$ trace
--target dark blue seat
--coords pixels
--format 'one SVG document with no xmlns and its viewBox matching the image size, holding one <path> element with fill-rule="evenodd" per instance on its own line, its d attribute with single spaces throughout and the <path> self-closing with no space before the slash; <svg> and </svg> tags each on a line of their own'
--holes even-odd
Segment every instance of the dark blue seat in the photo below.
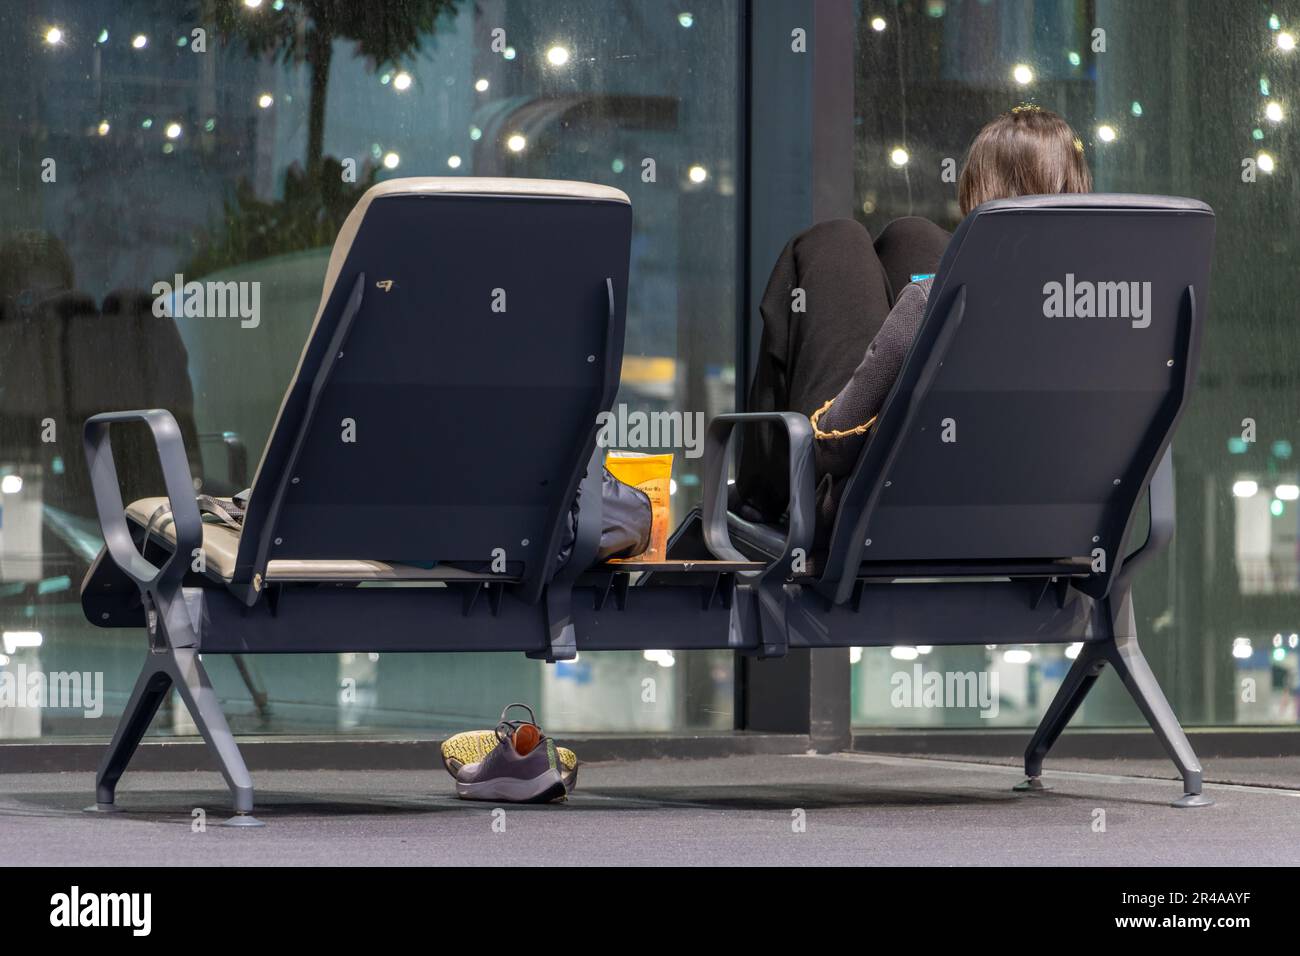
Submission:
<svg viewBox="0 0 1300 956">
<path fill-rule="evenodd" d="M 775 655 L 786 646 L 1083 642 L 1083 648 L 1026 753 L 1026 773 L 1036 782 L 1044 756 L 1107 662 L 1114 666 L 1181 771 L 1187 794 L 1181 805 L 1202 804 L 1200 766 L 1137 646 L 1130 589 L 1137 570 L 1168 543 L 1173 531 L 1173 488 L 1170 443 L 1195 381 L 1214 240 L 1214 212 L 1198 200 L 1154 196 L 1089 194 L 1027 197 L 985 203 L 963 220 L 943 256 L 919 333 L 845 489 L 826 554 L 811 555 L 813 509 L 811 436 L 797 416 L 779 416 L 791 428 L 792 490 L 788 522 L 780 528 L 755 525 L 725 512 L 725 445 L 734 426 L 774 416 L 734 415 L 715 420 L 709 435 L 704 534 L 711 551 L 720 557 L 765 555 L 775 568 L 758 585 L 760 646 Z M 1150 515 L 1145 543 L 1132 549 L 1149 488 Z"/>
</svg>

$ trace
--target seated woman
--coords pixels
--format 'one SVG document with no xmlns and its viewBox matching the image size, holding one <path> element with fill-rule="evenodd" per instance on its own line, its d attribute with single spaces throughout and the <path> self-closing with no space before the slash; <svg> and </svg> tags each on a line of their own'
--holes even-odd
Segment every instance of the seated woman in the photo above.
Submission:
<svg viewBox="0 0 1300 956">
<path fill-rule="evenodd" d="M 908 217 L 890 222 L 875 239 L 855 220 L 836 220 L 819 224 L 793 238 L 777 261 L 760 306 L 764 327 L 757 367 L 748 402 L 748 411 L 793 410 L 809 416 L 814 427 L 817 474 L 817 546 L 825 546 L 843 487 L 896 378 L 923 317 L 932 281 L 951 234 L 924 218 Z M 1061 116 L 1035 106 L 1019 106 L 988 123 L 973 140 L 958 182 L 962 216 L 988 200 L 1026 195 L 1089 192 L 1092 184 L 1081 141 Z M 731 508 L 751 520 L 779 523 L 788 503 L 787 442 L 784 433 L 768 425 L 746 431 Z M 803 291 L 801 309 L 796 312 L 795 288 Z"/>
</svg>

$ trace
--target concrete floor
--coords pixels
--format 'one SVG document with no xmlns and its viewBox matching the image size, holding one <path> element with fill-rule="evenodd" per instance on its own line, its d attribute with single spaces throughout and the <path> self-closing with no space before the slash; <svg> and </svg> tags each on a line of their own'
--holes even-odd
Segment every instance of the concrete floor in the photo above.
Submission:
<svg viewBox="0 0 1300 956">
<path fill-rule="evenodd" d="M 444 771 L 273 771 L 254 774 L 263 829 L 208 828 L 194 833 L 192 811 L 201 807 L 212 825 L 227 817 L 228 797 L 216 773 L 127 772 L 118 791 L 123 813 L 104 817 L 81 812 L 94 788 L 91 774 L 0 774 L 0 865 L 462 864 L 983 865 L 1300 865 L 1300 791 L 1267 786 L 1207 784 L 1216 806 L 1179 811 L 1166 805 L 1182 791 L 1174 780 L 1140 776 L 1148 769 L 1112 762 L 1101 768 L 1048 770 L 1049 793 L 1016 795 L 1009 788 L 1021 778 L 1014 767 L 937 759 L 842 753 L 834 756 L 769 755 L 697 760 L 656 760 L 584 765 L 577 791 L 566 805 L 504 808 L 504 832 L 493 832 L 494 806 L 457 801 Z M 806 822 L 805 832 L 793 832 L 798 810 Z M 1095 828 L 1104 810 L 1104 832 Z"/>
</svg>

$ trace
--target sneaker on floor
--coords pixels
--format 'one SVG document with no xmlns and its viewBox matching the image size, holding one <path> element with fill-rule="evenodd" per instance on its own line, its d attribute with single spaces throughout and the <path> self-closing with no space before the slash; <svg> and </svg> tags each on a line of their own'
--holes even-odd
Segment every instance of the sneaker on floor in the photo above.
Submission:
<svg viewBox="0 0 1300 956">
<path fill-rule="evenodd" d="M 571 750 L 555 746 L 553 740 L 543 734 L 531 709 L 522 704 L 510 704 L 503 710 L 500 723 L 494 731 L 470 731 L 455 735 L 444 742 L 441 748 L 444 766 L 455 779 L 458 796 L 467 799 L 494 800 L 513 802 L 547 802 L 565 797 L 577 784 L 577 757 Z M 516 706 L 527 711 L 530 720 L 507 719 L 508 712 Z"/>
<path fill-rule="evenodd" d="M 445 769 L 455 779 L 462 766 L 480 762 L 499 744 L 495 730 L 475 730 L 458 733 L 444 741 L 441 747 L 441 756 Z M 557 745 L 555 749 L 560 766 L 561 776 L 567 792 L 572 792 L 576 785 L 578 773 L 578 759 L 571 749 Z"/>
</svg>

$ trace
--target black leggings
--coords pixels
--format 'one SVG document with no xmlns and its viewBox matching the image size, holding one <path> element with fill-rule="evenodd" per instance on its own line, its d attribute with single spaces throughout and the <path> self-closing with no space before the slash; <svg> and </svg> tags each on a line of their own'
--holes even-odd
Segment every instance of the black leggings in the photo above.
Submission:
<svg viewBox="0 0 1300 956">
<path fill-rule="evenodd" d="M 911 275 L 935 273 L 951 234 L 923 217 L 907 217 L 890 222 L 874 240 L 866 228 L 855 220 L 840 219 L 819 224 L 792 238 L 778 259 L 759 307 L 765 328 L 746 411 L 795 411 L 807 416 L 833 397 L 847 383 Z M 788 496 L 788 443 L 782 429 L 764 424 L 745 429 L 732 507 L 752 519 L 777 522 L 785 512 Z M 803 311 L 794 311 L 796 289 L 802 290 Z"/>
</svg>

